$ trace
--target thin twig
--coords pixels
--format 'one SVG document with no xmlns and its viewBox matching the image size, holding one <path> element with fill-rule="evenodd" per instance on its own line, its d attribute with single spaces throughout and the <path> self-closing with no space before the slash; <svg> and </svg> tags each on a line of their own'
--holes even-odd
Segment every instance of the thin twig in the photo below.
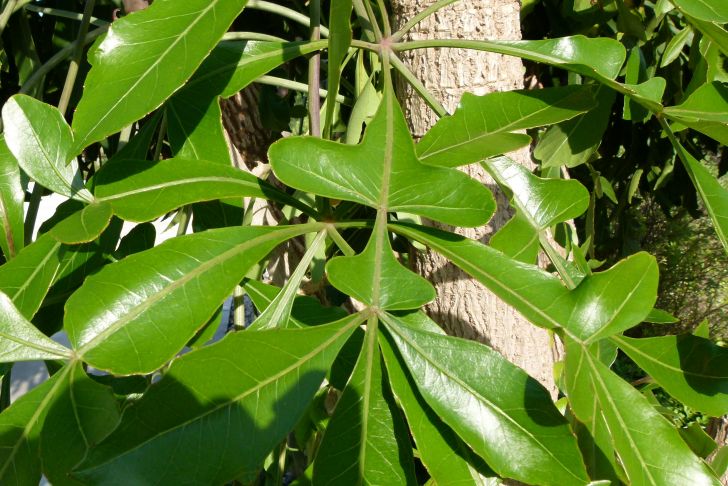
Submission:
<svg viewBox="0 0 728 486">
<path fill-rule="evenodd" d="M 320 74 L 321 66 L 321 58 L 320 53 L 316 52 L 309 60 L 308 81 L 309 130 L 309 134 L 316 137 L 321 137 L 321 122 L 320 118 L 321 106 L 321 99 L 318 95 L 321 84 Z M 320 21 L 321 5 L 320 0 L 311 0 L 310 7 L 311 29 L 311 34 L 310 39 L 314 42 L 320 40 Z"/>
<path fill-rule="evenodd" d="M 75 44 L 70 64 L 63 89 L 58 106 L 59 111 L 65 116 L 75 84 L 82 59 L 84 48 L 83 40 L 86 37 L 94 6 L 96 0 L 87 0 L 85 6 L 81 23 Z"/>
</svg>

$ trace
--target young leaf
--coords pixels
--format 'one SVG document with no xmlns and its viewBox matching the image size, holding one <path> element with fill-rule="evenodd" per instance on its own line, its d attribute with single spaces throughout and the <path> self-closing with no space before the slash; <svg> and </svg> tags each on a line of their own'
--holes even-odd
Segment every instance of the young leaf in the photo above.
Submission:
<svg viewBox="0 0 728 486">
<path fill-rule="evenodd" d="M 83 243 L 87 243 L 94 240 L 106 229 L 109 224 L 113 214 L 111 204 L 102 201 L 87 206 L 68 217 L 54 226 L 50 233 L 53 238 L 65 244 L 71 245 Z"/>
<path fill-rule="evenodd" d="M 384 378 L 377 338 L 377 329 L 370 319 L 364 343 L 352 375 L 338 403 L 324 436 L 314 464 L 313 480 L 315 484 L 329 485 L 346 484 L 387 484 L 410 485 L 416 484 L 410 446 L 399 411 L 391 405 L 391 396 L 388 387 L 388 381 Z"/>
<path fill-rule="evenodd" d="M 61 244 L 48 235 L 42 235 L 33 243 L 25 248 L 12 260 L 0 266 L 0 290 L 8 295 L 23 316 L 27 319 L 31 319 L 39 309 L 49 289 L 59 275 L 63 252 Z"/>
<path fill-rule="evenodd" d="M 219 229 L 172 239 L 157 247 L 128 257 L 104 268 L 96 274 L 87 278 L 81 288 L 67 301 L 64 325 L 74 349 L 92 366 L 118 374 L 135 374 L 152 372 L 174 356 L 209 319 L 249 269 L 279 244 L 295 236 L 311 231 L 320 230 L 320 226 L 300 225 L 292 227 L 244 227 Z"/>
<path fill-rule="evenodd" d="M 728 350 L 715 344 L 710 340 L 690 334 L 637 339 L 614 335 L 612 340 L 666 391 L 681 402 L 694 409 L 716 417 L 728 414 Z"/>
<path fill-rule="evenodd" d="M 568 339 L 566 345 L 567 354 L 566 361 L 567 375 L 582 376 L 579 380 L 567 381 L 567 393 L 569 397 L 594 395 L 597 411 L 603 418 L 609 430 L 616 451 L 625 470 L 630 485 L 693 484 L 718 486 L 720 483 L 705 463 L 695 456 L 669 421 L 658 412 L 641 393 L 613 373 L 582 345 Z M 574 408 L 576 416 L 582 421 L 582 409 Z"/>
<path fill-rule="evenodd" d="M 476 96 L 469 93 L 464 94 L 456 111 L 452 116 L 442 118 L 425 135 L 417 145 L 417 153 L 423 163 L 439 166 L 453 167 L 477 162 L 527 146 L 532 140 L 527 134 L 517 132 L 525 129 L 548 125 L 570 119 L 594 107 L 594 89 L 590 86 L 569 86 L 536 90 L 497 92 L 482 96 Z"/>
<path fill-rule="evenodd" d="M 2 117 L 5 130 L 5 139 L 8 147 L 24 171 L 37 183 L 61 195 L 88 202 L 93 201 L 93 196 L 84 186 L 77 164 L 74 159 L 76 153 L 73 147 L 73 135 L 62 115 L 56 108 L 24 95 L 15 95 L 5 103 L 2 109 Z"/>
<path fill-rule="evenodd" d="M 419 161 L 400 106 L 393 99 L 393 93 L 387 93 L 376 115 L 370 124 L 360 145 L 350 146 L 310 137 L 297 137 L 285 138 L 272 145 L 269 151 L 270 163 L 277 177 L 291 187 L 329 197 L 356 202 L 388 211 L 401 211 L 416 214 L 449 224 L 468 227 L 481 225 L 488 221 L 495 207 L 492 195 L 486 187 L 456 169 L 426 166 Z"/>
<path fill-rule="evenodd" d="M 509 257 L 520 262 L 532 265 L 536 263 L 540 246 L 539 235 L 532 225 L 528 218 L 519 211 L 516 211 L 513 217 L 499 230 L 490 238 L 489 245 Z"/>
<path fill-rule="evenodd" d="M 475 456 L 469 448 L 438 416 L 427 404 L 417 390 L 416 384 L 384 334 L 379 334 L 379 340 L 393 393 L 404 412 L 411 432 L 416 443 L 420 459 L 426 467 L 435 484 L 479 484 L 482 475 L 492 476 L 496 475 Z M 398 321 L 398 318 L 386 313 L 382 319 Z M 480 465 L 477 469 L 472 463 Z"/>
<path fill-rule="evenodd" d="M 667 116 L 724 144 L 728 144 L 728 89 L 722 83 L 714 82 L 702 86 L 692 93 L 684 103 L 677 106 L 665 108 L 664 112 Z"/>
<path fill-rule="evenodd" d="M 42 452 L 43 473 L 54 486 L 78 486 L 82 484 L 67 476 L 71 469 L 83 459 L 89 449 L 97 444 L 116 427 L 120 416 L 119 406 L 111 388 L 99 384 L 87 376 L 80 362 L 68 364 L 69 369 L 66 379 L 61 382 L 54 401 L 48 412 L 40 436 L 40 448 Z"/>
<path fill-rule="evenodd" d="M 18 162 L 7 147 L 4 136 L 0 135 L 0 249 L 7 260 L 14 258 L 24 245 L 23 205 L 25 194 L 20 181 L 20 174 Z"/>
<path fill-rule="evenodd" d="M 157 108 L 190 77 L 226 31 L 247 2 L 243 0 L 188 0 L 181 3 L 174 0 L 157 0 L 148 8 L 114 22 L 102 42 L 96 45 L 88 57 L 92 67 L 85 84 L 85 89 L 73 119 L 73 129 L 79 135 L 74 148 L 77 153 L 88 145 L 118 131 Z"/>
<path fill-rule="evenodd" d="M 119 160 L 106 164 L 96 177 L 96 194 L 98 202 L 105 202 L 110 204 L 115 214 L 126 220 L 138 222 L 150 221 L 174 209 L 191 203 L 229 197 L 254 197 L 267 198 L 294 206 L 306 213 L 311 213 L 310 208 L 252 175 L 229 166 L 198 160 L 176 159 L 168 159 L 163 161 L 155 162 L 136 160 Z"/>
<path fill-rule="evenodd" d="M 546 390 L 526 373 L 486 346 L 472 341 L 414 330 L 387 322 L 387 329 L 421 394 L 436 413 L 478 454 L 483 457 L 491 468 L 502 476 L 529 483 L 546 485 L 585 484 L 589 482 L 575 439 L 566 421 L 554 406 Z"/>
<path fill-rule="evenodd" d="M 0 291 L 0 363 L 10 363 L 18 361 L 27 361 L 59 359 L 69 358 L 70 350 L 52 340 L 43 334 L 21 314 L 7 295 Z"/>
<path fill-rule="evenodd" d="M 137 481 L 165 484 L 222 484 L 242 475 L 257 472 L 266 456 L 289 432 L 303 415 L 337 353 L 363 318 L 357 313 L 333 324 L 303 329 L 231 333 L 219 342 L 192 352 L 175 361 L 162 380 L 124 413 L 120 426 L 87 457 L 74 475 L 87 484 L 126 484 Z"/>
</svg>

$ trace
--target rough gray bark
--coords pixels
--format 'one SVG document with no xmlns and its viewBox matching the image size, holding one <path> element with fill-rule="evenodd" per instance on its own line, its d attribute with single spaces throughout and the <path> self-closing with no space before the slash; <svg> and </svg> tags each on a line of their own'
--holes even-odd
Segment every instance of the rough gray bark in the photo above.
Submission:
<svg viewBox="0 0 728 486">
<path fill-rule="evenodd" d="M 435 253 L 423 253 L 417 262 L 418 270 L 437 286 L 438 299 L 428 307 L 428 313 L 450 334 L 478 340 L 491 346 L 554 392 L 555 388 L 552 367 L 557 351 L 553 348 L 548 333 L 533 326 L 481 285 Z M 524 67 L 519 59 L 500 55 L 464 50 L 429 49 L 404 53 L 403 60 L 431 93 L 435 95 L 451 114 L 464 91 L 480 94 L 523 87 Z M 418 25 L 407 38 L 412 40 L 432 38 L 521 39 L 518 0 L 462 0 L 445 8 Z M 492 221 L 486 226 L 474 229 L 457 229 L 458 233 L 484 242 L 510 218 L 505 196 L 495 186 L 483 168 L 477 164 L 464 168 L 465 172 L 488 185 L 494 190 L 499 209 Z M 415 138 L 421 137 L 437 120 L 437 116 L 410 87 L 402 83 L 399 95 Z M 418 12 L 435 2 L 431 0 L 392 0 L 395 23 L 402 25 Z M 510 155 L 531 168 L 528 150 Z"/>
</svg>

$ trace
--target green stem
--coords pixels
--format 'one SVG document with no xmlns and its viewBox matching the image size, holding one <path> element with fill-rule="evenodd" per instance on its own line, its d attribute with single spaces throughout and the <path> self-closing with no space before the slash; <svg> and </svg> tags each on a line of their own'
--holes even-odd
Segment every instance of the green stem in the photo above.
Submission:
<svg viewBox="0 0 728 486">
<path fill-rule="evenodd" d="M 397 42 L 412 29 L 415 25 L 444 7 L 456 2 L 460 0 L 439 0 L 434 4 L 422 11 L 411 19 L 400 29 L 390 37 L 392 42 Z"/>
<path fill-rule="evenodd" d="M 342 236 L 334 225 L 327 226 L 328 235 L 342 252 L 346 256 L 353 256 L 357 253 L 355 251 Z"/>
<path fill-rule="evenodd" d="M 392 65 L 407 81 L 440 118 L 448 115 L 448 113 L 444 106 L 434 97 L 414 74 L 396 55 L 392 53 L 390 59 Z"/>
<path fill-rule="evenodd" d="M 382 19 L 384 33 L 384 37 L 390 38 L 392 34 L 392 31 L 387 10 L 383 0 L 377 0 L 377 3 Z"/>
<path fill-rule="evenodd" d="M 304 93 L 308 93 L 309 89 L 308 84 L 302 83 L 279 77 L 264 75 L 254 81 L 261 84 L 281 87 Z M 354 102 L 355 101 L 342 95 L 337 95 L 336 100 L 338 102 L 348 106 L 353 106 Z M 328 94 L 328 90 L 320 89 L 319 92 L 320 97 L 326 98 Z"/>
<path fill-rule="evenodd" d="M 4 410 L 10 406 L 11 392 L 11 381 L 12 365 L 8 363 L 1 366 L 8 366 L 10 367 L 4 374 L 1 378 L 2 382 L 0 390 L 0 412 Z"/>
<path fill-rule="evenodd" d="M 568 289 L 572 290 L 577 287 L 577 283 L 572 278 L 568 270 L 564 264 L 564 259 L 557 252 L 543 233 L 539 233 L 539 242 L 562 279 L 566 285 Z"/>
<path fill-rule="evenodd" d="M 273 3 L 261 0 L 249 0 L 246 6 L 248 8 L 273 13 L 310 28 L 312 23 L 310 18 L 303 14 L 292 9 Z M 322 26 L 320 32 L 323 37 L 328 37 L 329 33 L 328 29 Z"/>
<path fill-rule="evenodd" d="M 223 35 L 222 40 L 225 41 L 248 40 L 258 41 L 281 42 L 287 42 L 287 40 L 279 37 L 261 33 L 253 32 L 228 32 Z"/>
<path fill-rule="evenodd" d="M 353 39 L 350 46 L 354 47 L 367 50 L 378 53 L 381 51 L 379 44 Z"/>
<path fill-rule="evenodd" d="M 241 330 L 245 329 L 245 308 L 244 301 L 245 291 L 242 286 L 239 285 L 234 288 L 233 295 L 232 309 L 233 315 L 233 325 L 235 330 Z"/>
<path fill-rule="evenodd" d="M 368 14 L 366 9 L 364 6 L 364 0 L 353 0 L 353 6 L 359 20 L 360 25 L 363 31 L 363 35 L 366 39 L 371 41 L 375 40 L 375 36 L 372 24 L 371 23 L 368 18 Z"/>
<path fill-rule="evenodd" d="M 26 10 L 46 15 L 70 19 L 74 20 L 83 21 L 84 15 L 79 13 L 60 9 L 45 7 L 40 7 L 32 4 L 26 6 L 25 9 Z M 94 17 L 90 17 L 89 23 L 98 27 L 106 27 L 111 23 Z"/>
<path fill-rule="evenodd" d="M 321 58 L 320 53 L 314 53 L 309 60 L 308 71 L 308 100 L 309 122 L 309 135 L 316 137 L 321 137 L 321 99 L 318 95 L 321 84 L 320 80 L 321 62 Z M 320 24 L 321 4 L 320 0 L 310 0 L 311 33 L 310 40 L 313 42 L 320 40 Z"/>
<path fill-rule="evenodd" d="M 22 86 L 18 92 L 22 94 L 27 94 L 51 71 L 60 64 L 70 55 L 75 51 L 78 41 L 78 39 L 71 44 L 62 49 L 52 57 L 29 77 L 27 81 Z M 84 38 L 82 43 L 84 46 L 92 42 L 98 37 L 107 31 L 109 27 L 101 27 L 88 33 Z"/>
<path fill-rule="evenodd" d="M 95 2 L 95 0 L 87 0 L 85 5 L 83 14 L 76 41 L 74 43 L 74 48 L 70 65 L 67 74 L 63 90 L 59 101 L 58 108 L 62 115 L 65 117 L 75 84 L 82 59 L 84 48 L 83 41 L 88 33 L 88 29 Z"/>
<path fill-rule="evenodd" d="M 9 0 L 5 7 L 0 15 L 0 35 L 3 32 L 10 18 L 15 11 L 19 0 Z"/>
<path fill-rule="evenodd" d="M 382 33 L 377 21 L 376 16 L 368 0 L 363 0 L 364 8 L 366 12 L 366 17 L 373 29 L 375 38 L 377 42 L 381 41 L 382 37 Z"/>
</svg>

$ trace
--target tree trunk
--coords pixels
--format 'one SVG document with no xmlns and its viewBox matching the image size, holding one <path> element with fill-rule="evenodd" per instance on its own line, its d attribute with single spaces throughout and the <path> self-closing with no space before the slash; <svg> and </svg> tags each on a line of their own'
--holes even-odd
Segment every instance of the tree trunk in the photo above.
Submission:
<svg viewBox="0 0 728 486">
<path fill-rule="evenodd" d="M 553 394 L 556 390 L 553 378 L 552 366 L 557 353 L 547 332 L 532 325 L 480 284 L 469 277 L 438 254 L 429 251 L 418 258 L 417 269 L 437 287 L 438 299 L 428 307 L 428 313 L 450 334 L 478 340 L 491 346 L 545 385 Z M 464 91 L 480 94 L 523 87 L 524 68 L 519 58 L 465 50 L 429 49 L 403 53 L 403 60 L 431 93 L 435 95 L 451 114 Z M 413 40 L 432 38 L 521 39 L 518 0 L 462 0 L 441 10 L 415 27 L 407 38 Z M 480 165 L 471 165 L 462 170 L 488 185 L 495 194 L 499 209 L 488 226 L 474 229 L 457 229 L 458 233 L 484 242 L 507 221 L 510 215 L 506 198 Z M 417 140 L 437 121 L 437 116 L 410 87 L 402 83 L 399 94 L 414 135 Z M 431 0 L 392 0 L 395 23 L 401 25 L 417 13 L 435 2 Z M 515 159 L 532 169 L 528 150 L 510 154 Z"/>
</svg>

